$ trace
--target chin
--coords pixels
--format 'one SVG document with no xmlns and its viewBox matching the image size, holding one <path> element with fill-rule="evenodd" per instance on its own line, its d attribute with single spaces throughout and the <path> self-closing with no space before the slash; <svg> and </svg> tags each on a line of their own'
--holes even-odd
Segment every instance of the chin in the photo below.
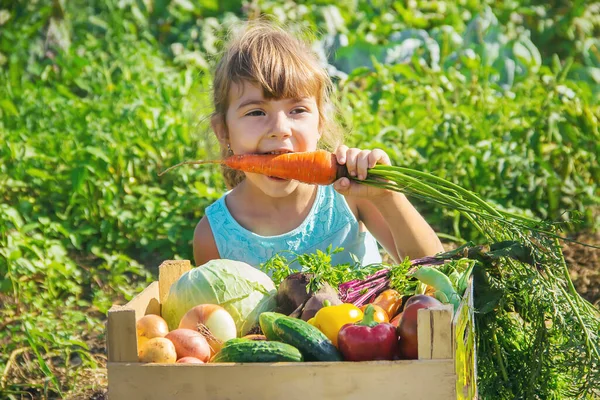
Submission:
<svg viewBox="0 0 600 400">
<path fill-rule="evenodd" d="M 300 184 L 300 182 L 293 180 L 277 180 L 264 175 L 251 173 L 246 173 L 246 177 L 247 183 L 252 185 L 256 189 L 257 189 L 266 195 L 273 198 L 282 198 L 288 196 L 296 190 Z"/>
<path fill-rule="evenodd" d="M 298 186 L 299 182 L 294 180 L 277 180 L 264 175 L 256 174 L 247 174 L 248 181 L 257 189 L 264 193 L 264 194 L 275 198 L 280 197 L 284 197 L 292 193 Z"/>
<path fill-rule="evenodd" d="M 258 185 L 261 190 L 268 196 L 276 198 L 281 197 L 285 197 L 292 193 L 298 186 L 298 181 L 289 180 L 288 181 L 274 182 L 267 182 L 267 185 L 262 184 Z M 268 177 L 265 178 L 269 179 Z"/>
</svg>

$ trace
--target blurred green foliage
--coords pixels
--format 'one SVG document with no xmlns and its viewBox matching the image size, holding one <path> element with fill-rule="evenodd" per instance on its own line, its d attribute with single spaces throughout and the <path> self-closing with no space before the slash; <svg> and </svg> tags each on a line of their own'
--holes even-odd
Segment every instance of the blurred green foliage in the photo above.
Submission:
<svg viewBox="0 0 600 400">
<path fill-rule="evenodd" d="M 348 142 L 365 148 L 384 147 L 395 163 L 431 172 L 474 191 L 506 209 L 573 223 L 568 229 L 597 229 L 599 196 L 600 112 L 600 3 L 551 1 L 412 1 L 356 0 L 344 3 L 322 0 L 289 1 L 109 0 L 0 1 L 0 178 L 0 295 L 2 319 L 0 369 L 3 373 L 12 352 L 26 345 L 39 354 L 29 366 L 30 382 L 22 382 L 9 373 L 1 388 L 10 397 L 25 392 L 58 398 L 77 389 L 81 370 L 95 367 L 99 359 L 85 341 L 103 339 L 103 317 L 111 304 L 126 301 L 152 280 L 161 259 L 190 258 L 192 232 L 205 207 L 222 195 L 225 186 L 216 168 L 182 168 L 159 178 L 156 173 L 182 160 L 216 157 L 206 118 L 210 112 L 210 72 L 228 29 L 243 19 L 269 15 L 299 32 L 314 32 L 313 43 L 338 85 L 340 121 L 348 129 Z M 416 203 L 438 231 L 463 239 L 477 239 L 468 224 L 443 209 Z M 69 369 L 74 353 L 83 360 Z"/>
</svg>

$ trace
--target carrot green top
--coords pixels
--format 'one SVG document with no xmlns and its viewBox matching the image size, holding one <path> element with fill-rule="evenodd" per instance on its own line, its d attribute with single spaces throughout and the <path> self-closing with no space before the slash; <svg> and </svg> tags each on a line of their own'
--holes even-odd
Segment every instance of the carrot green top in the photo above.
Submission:
<svg viewBox="0 0 600 400">
<path fill-rule="evenodd" d="M 318 249 L 325 251 L 330 244 L 333 250 L 337 247 L 343 247 L 344 251 L 332 255 L 332 264 L 354 263 L 350 254 L 354 254 L 363 265 L 381 262 L 376 240 L 369 232 L 360 232 L 358 222 L 349 207 L 344 197 L 338 193 L 330 186 L 319 186 L 317 196 L 310 212 L 306 219 L 296 228 L 289 232 L 274 236 L 261 236 L 250 231 L 241 226 L 233 217 L 227 208 L 225 201 L 226 194 L 206 209 L 206 213 L 221 258 L 242 261 L 257 267 L 282 250 L 290 250 L 298 254 L 313 253 Z M 280 254 L 287 257 L 286 253 Z"/>
</svg>

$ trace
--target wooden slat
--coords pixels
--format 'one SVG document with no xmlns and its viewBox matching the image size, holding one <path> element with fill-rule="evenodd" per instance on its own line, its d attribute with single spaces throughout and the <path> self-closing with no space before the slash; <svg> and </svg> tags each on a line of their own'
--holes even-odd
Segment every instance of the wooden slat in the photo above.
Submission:
<svg viewBox="0 0 600 400">
<path fill-rule="evenodd" d="M 111 362 L 135 362 L 138 360 L 137 349 L 136 323 L 136 314 L 135 310 L 126 306 L 112 306 L 108 312 L 107 329 L 107 340 L 108 360 Z"/>
<path fill-rule="evenodd" d="M 166 260 L 159 267 L 159 295 L 160 303 L 163 304 L 167 298 L 171 285 L 180 278 L 183 274 L 191 269 L 191 264 L 189 260 Z"/>
<path fill-rule="evenodd" d="M 246 364 L 169 365 L 108 363 L 108 395 L 111 400 L 154 399 L 200 400 L 204 399 L 219 400 L 258 399 L 269 400 L 282 399 L 291 400 L 324 399 L 332 400 L 401 399 L 422 400 L 453 399 L 455 394 L 454 360 L 436 360 L 420 361 L 373 362 Z"/>
<path fill-rule="evenodd" d="M 453 309 L 452 305 L 445 305 L 418 310 L 417 322 L 418 340 L 418 352 L 419 360 L 438 359 L 453 359 L 453 346 L 452 325 Z"/>
<path fill-rule="evenodd" d="M 137 351 L 137 345 L 136 322 L 143 316 L 147 314 L 155 314 L 160 315 L 160 309 L 158 283 L 155 281 L 147 287 L 124 306 L 112 306 L 108 313 L 107 330 L 107 340 L 108 356 L 110 361 L 121 362 L 134 362 L 138 360 Z"/>
<path fill-rule="evenodd" d="M 153 314 L 160 315 L 161 313 L 159 298 L 159 285 L 158 281 L 154 281 L 140 293 L 124 306 L 133 309 L 135 312 L 135 319 L 138 320 L 143 316 L 149 314 Z"/>
</svg>

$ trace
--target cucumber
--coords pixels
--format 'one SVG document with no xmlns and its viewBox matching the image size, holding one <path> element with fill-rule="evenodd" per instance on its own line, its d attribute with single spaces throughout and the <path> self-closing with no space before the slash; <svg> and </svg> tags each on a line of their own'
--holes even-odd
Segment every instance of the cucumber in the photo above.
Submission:
<svg viewBox="0 0 600 400">
<path fill-rule="evenodd" d="M 262 331 L 268 341 L 281 341 L 273 329 L 275 320 L 284 317 L 288 317 L 283 314 L 274 312 L 264 312 L 259 315 L 259 323 Z"/>
<path fill-rule="evenodd" d="M 227 340 L 223 343 L 222 347 L 228 346 L 233 344 L 241 342 L 245 342 L 249 341 L 249 339 L 241 338 L 235 338 Z"/>
<path fill-rule="evenodd" d="M 329 339 L 317 328 L 300 319 L 284 316 L 276 319 L 273 323 L 273 333 L 283 342 L 291 345 L 297 348 L 302 354 L 307 361 L 343 361 L 342 355 Z"/>
<path fill-rule="evenodd" d="M 303 357 L 299 350 L 289 344 L 278 342 L 244 340 L 230 343 L 222 348 L 213 358 L 210 363 L 225 363 L 229 362 L 240 363 L 269 362 L 298 362 L 303 361 Z"/>
</svg>

